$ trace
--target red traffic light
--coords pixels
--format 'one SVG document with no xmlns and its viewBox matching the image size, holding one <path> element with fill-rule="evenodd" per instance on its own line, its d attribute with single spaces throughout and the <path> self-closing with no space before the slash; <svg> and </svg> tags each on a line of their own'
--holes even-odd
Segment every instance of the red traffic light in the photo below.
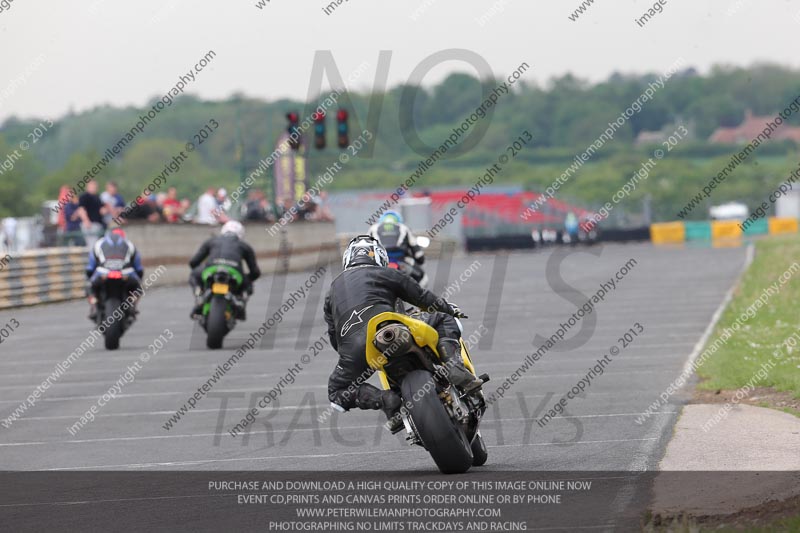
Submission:
<svg viewBox="0 0 800 533">
<path fill-rule="evenodd" d="M 312 114 L 312 118 L 315 123 L 320 123 L 325 121 L 326 116 L 324 112 L 315 112 Z"/>
<path fill-rule="evenodd" d="M 299 122 L 299 117 L 298 113 L 294 112 L 288 112 L 286 116 L 289 121 L 295 123 L 295 122 Z"/>
<path fill-rule="evenodd" d="M 339 121 L 343 121 L 347 120 L 348 116 L 348 115 L 347 111 L 343 109 L 339 109 L 337 112 L 337 120 Z"/>
</svg>

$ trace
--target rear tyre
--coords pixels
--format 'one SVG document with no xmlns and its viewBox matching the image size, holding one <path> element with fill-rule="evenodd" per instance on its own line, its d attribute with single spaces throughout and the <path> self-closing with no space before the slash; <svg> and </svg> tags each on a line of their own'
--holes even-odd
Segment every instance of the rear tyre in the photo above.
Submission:
<svg viewBox="0 0 800 533">
<path fill-rule="evenodd" d="M 471 447 L 473 458 L 472 466 L 481 466 L 485 464 L 488 459 L 488 451 L 482 438 L 479 431 L 472 442 Z"/>
<path fill-rule="evenodd" d="M 123 333 L 123 323 L 124 317 L 121 319 L 114 318 L 114 314 L 121 305 L 121 301 L 116 298 L 108 298 L 105 303 L 105 313 L 106 321 L 110 316 L 113 320 L 109 326 L 105 329 L 104 338 L 105 348 L 108 350 L 118 350 L 120 343 L 120 339 Z"/>
<path fill-rule="evenodd" d="M 210 349 L 218 349 L 222 347 L 223 339 L 228 332 L 227 327 L 226 313 L 228 305 L 226 299 L 221 296 L 214 296 L 210 304 L 209 313 L 207 319 L 207 347 Z"/>
<path fill-rule="evenodd" d="M 422 441 L 424 446 L 428 451 L 442 473 L 451 474 L 466 472 L 473 465 L 473 456 L 470 445 L 463 432 L 449 416 L 439 397 L 432 375 L 425 370 L 416 370 L 409 373 L 402 382 L 401 389 L 402 397 Z"/>
</svg>

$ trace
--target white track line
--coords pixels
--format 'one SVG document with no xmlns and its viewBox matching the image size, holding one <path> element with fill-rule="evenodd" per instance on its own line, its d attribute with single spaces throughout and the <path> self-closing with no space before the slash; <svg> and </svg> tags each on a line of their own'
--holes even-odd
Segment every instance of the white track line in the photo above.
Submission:
<svg viewBox="0 0 800 533">
<path fill-rule="evenodd" d="M 226 437 L 228 432 L 220 433 L 213 433 L 153 435 L 143 436 L 113 437 L 49 441 L 37 441 L 14 443 L 0 443 L 0 447 L 38 446 L 55 444 L 59 445 L 66 444 L 88 444 L 100 442 L 138 441 L 145 440 L 161 440 L 179 438 L 187 438 Z M 242 435 L 282 434 L 298 432 L 320 431 L 325 428 L 321 426 L 310 428 L 291 428 L 275 430 L 265 430 L 251 431 Z M 644 413 L 620 413 L 618 414 L 602 414 L 562 416 L 554 417 L 553 420 L 564 419 L 572 419 L 640 416 Z M 492 419 L 486 423 L 495 423 L 529 421 L 534 421 L 534 418 L 518 417 L 514 418 L 508 418 Z M 376 423 L 367 425 L 337 426 L 337 430 L 373 429 L 377 427 Z M 652 415 L 676 414 L 673 412 L 666 411 L 654 413 Z M 271 426 L 273 421 L 269 420 Z"/>
<path fill-rule="evenodd" d="M 751 243 L 747 248 L 744 263 L 739 273 L 712 315 L 711 319 L 700 338 L 689 355 L 681 373 L 685 372 L 695 360 L 708 340 L 726 307 L 731 300 L 736 289 L 742 277 L 752 262 L 754 254 L 754 247 Z M 641 449 L 642 453 L 638 457 L 635 453 L 626 470 L 635 471 L 647 471 L 647 458 L 654 454 L 655 447 L 665 433 L 671 421 L 670 416 L 656 421 L 646 433 L 658 438 L 652 440 L 649 445 L 645 445 Z M 635 495 L 633 484 L 628 484 L 619 490 L 611 505 L 613 516 L 618 516 L 626 509 Z M 688 386 L 688 381 L 681 390 Z"/>
<path fill-rule="evenodd" d="M 173 409 L 168 411 L 149 411 L 101 414 L 96 414 L 95 418 L 143 417 L 148 416 L 157 416 L 172 415 L 176 413 Z M 83 413 L 73 415 L 57 415 L 21 418 L 14 421 L 15 424 L 20 422 L 29 421 L 73 420 L 83 415 Z M 315 404 L 274 407 L 266 412 L 290 410 L 310 410 L 315 409 L 324 410 L 328 408 L 329 404 Z M 639 416 L 647 413 L 621 413 L 616 414 L 577 415 L 573 416 L 559 416 L 553 418 L 586 418 L 610 416 Z M 245 413 L 251 409 L 248 407 L 228 407 L 225 412 L 240 412 Z M 190 411 L 193 413 L 219 413 L 221 409 L 197 409 Z M 517 401 L 517 398 L 505 397 L 496 400 L 506 402 Z M 543 398 L 548 395 L 539 394 L 541 395 L 527 395 L 523 398 Z M 659 411 L 651 414 L 656 415 L 674 413 L 670 411 Z M 619 395 L 617 393 L 604 393 L 609 394 Z"/>
<path fill-rule="evenodd" d="M 292 455 L 249 457 L 171 462 L 145 463 L 66 467 L 42 469 L 46 471 L 81 470 L 94 469 L 145 468 L 172 466 L 192 466 L 206 464 L 245 461 L 253 461 L 251 462 L 293 459 L 323 459 L 350 456 L 372 455 L 394 453 L 418 453 L 418 450 L 408 447 L 401 449 L 391 449 L 361 452 L 345 452 L 329 454 L 312 454 Z M 576 441 L 569 444 L 599 444 L 614 443 L 637 442 L 650 439 L 616 439 L 614 440 Z M 511 445 L 503 445 L 487 446 L 488 449 L 531 446 L 563 446 L 563 443 L 538 443 Z"/>
<path fill-rule="evenodd" d="M 42 370 L 52 370 L 52 366 L 65 360 L 63 359 L 33 360 L 28 359 L 17 361 L 13 361 L 6 359 L 0 361 L 0 367 L 7 366 L 16 368 L 22 365 L 44 365 L 48 368 Z M 262 355 L 269 356 L 269 365 L 292 365 L 299 361 L 299 356 L 302 352 L 298 351 L 296 356 L 285 359 L 274 358 L 270 352 L 277 351 L 283 353 L 287 350 L 274 349 L 262 351 Z M 81 358 L 80 363 L 86 365 L 92 365 L 96 363 L 130 363 L 139 359 L 132 357 L 116 358 L 112 357 L 104 358 Z M 195 360 L 202 356 L 194 352 L 170 356 L 157 355 L 148 365 L 158 368 L 155 361 L 177 361 L 191 357 Z M 174 367 L 173 370 L 180 370 L 184 368 L 206 368 L 213 370 L 230 356 L 221 359 L 201 364 Z M 252 362 L 248 360 L 237 363 L 235 368 L 257 367 L 262 369 L 265 365 L 265 361 Z M 324 357 L 318 360 L 323 361 L 327 364 L 336 364 L 336 358 L 334 352 L 327 352 L 317 357 Z M 531 342 L 510 345 L 505 351 L 514 352 L 516 348 L 531 348 Z M 596 351 L 597 347 L 585 346 L 569 352 L 573 354 Z M 643 343 L 638 347 L 642 349 L 668 347 L 672 344 L 651 344 Z M 592 337 L 592 343 L 596 342 L 602 346 L 617 339 L 602 339 L 598 337 Z M 110 372 L 118 371 L 118 367 L 109 367 Z M 99 371 L 75 371 L 75 375 L 79 372 L 101 372 Z M 685 337 L 685 335 L 675 334 L 674 337 Z M 676 328 L 665 328 L 674 332 Z M 16 375 L 31 375 L 29 374 L 12 374 Z"/>
<path fill-rule="evenodd" d="M 556 373 L 552 374 L 544 373 L 540 373 L 535 375 L 525 375 L 519 379 L 537 379 L 564 378 L 582 378 L 587 375 L 584 373 Z M 626 371 L 605 371 L 603 375 L 657 374 L 663 373 L 663 370 L 630 370 Z M 310 384 L 295 384 L 283 387 L 282 391 L 293 390 L 307 390 L 311 388 L 321 388 L 327 390 L 328 384 L 308 385 Z M 96 381 L 92 382 L 81 382 L 59 383 L 52 386 L 49 388 L 65 388 L 69 386 L 86 385 L 108 385 L 109 381 Z M 182 378 L 157 378 L 149 381 L 179 381 L 192 380 L 197 378 Z M 14 389 L 28 390 L 32 386 L 24 385 L 4 386 L 3 390 Z M 252 379 L 259 376 L 226 376 L 229 380 L 240 379 Z M 25 399 L 19 399 L 17 400 L 6 400 L 0 401 L 0 403 L 22 403 L 26 401 Z M 139 383 L 145 383 L 149 380 L 140 380 Z M 92 397 L 97 399 L 102 393 Z M 184 391 L 183 394 L 187 394 L 191 391 Z M 117 394 L 117 398 L 125 396 Z"/>
<path fill-rule="evenodd" d="M 177 367 L 164 368 L 152 365 L 147 367 L 161 373 L 172 371 L 180 372 L 191 369 L 214 371 L 217 365 L 209 363 L 202 365 L 189 365 Z M 112 375 L 115 381 L 120 371 L 118 367 L 97 370 L 70 370 L 69 376 L 90 375 Z M 664 343 L 648 344 L 644 343 L 636 346 L 634 351 L 645 351 L 694 345 L 694 343 Z M 570 351 L 570 357 L 559 361 L 576 362 L 574 363 L 595 361 L 598 356 L 588 357 L 574 357 L 573 354 L 580 354 L 581 350 Z M 243 371 L 251 368 L 264 369 L 264 363 L 239 363 L 235 366 Z M 485 362 L 481 364 L 493 367 L 512 366 L 519 366 L 518 362 Z M 11 378 L 23 378 L 32 376 L 32 372 L 12 374 L 4 373 L 0 375 L 0 379 Z M 330 368 L 323 372 L 303 372 L 303 376 L 330 375 Z M 614 359 L 623 360 L 645 359 L 649 356 L 628 356 L 623 358 L 621 354 Z M 269 373 L 257 374 L 261 376 L 283 377 L 284 373 Z M 593 348 L 587 348 L 582 351 L 596 353 L 599 349 Z M 671 337 L 680 338 L 685 338 L 686 334 L 676 334 Z M 289 365 L 298 361 L 288 359 L 284 364 Z M 194 379 L 208 378 L 207 374 L 200 376 L 193 376 Z M 270 365 L 280 364 L 279 360 L 271 360 Z M 29 386 L 34 388 L 42 382 L 38 381 Z M 516 354 L 516 351 L 509 349 L 507 352 Z M 525 348 L 530 349 L 530 345 L 526 343 Z M 193 377 L 182 376 L 182 378 L 189 379 Z M 542 364 L 548 359 L 541 359 Z M 330 362 L 336 364 L 332 358 Z"/>
</svg>

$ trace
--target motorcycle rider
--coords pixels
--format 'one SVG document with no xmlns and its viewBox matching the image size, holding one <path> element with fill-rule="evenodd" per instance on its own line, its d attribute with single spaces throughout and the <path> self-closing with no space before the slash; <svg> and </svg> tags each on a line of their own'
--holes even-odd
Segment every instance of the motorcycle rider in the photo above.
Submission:
<svg viewBox="0 0 800 533">
<path fill-rule="evenodd" d="M 402 216 L 397 211 L 386 211 L 378 221 L 369 228 L 368 234 L 380 242 L 386 250 L 390 260 L 398 263 L 404 262 L 412 266 L 415 272 L 414 278 L 424 286 L 422 282 L 425 275 L 420 266 L 425 262 L 424 249 L 418 245 L 416 237 L 408 226 L 404 225 Z"/>
<path fill-rule="evenodd" d="M 565 232 L 569 239 L 569 243 L 573 245 L 577 244 L 579 235 L 579 220 L 574 212 L 570 211 L 566 215 L 564 224 Z"/>
<path fill-rule="evenodd" d="M 90 306 L 89 320 L 97 320 L 97 301 L 98 291 L 102 282 L 101 276 L 97 271 L 97 267 L 111 267 L 115 270 L 133 269 L 133 273 L 127 277 L 127 289 L 129 294 L 137 294 L 141 287 L 141 280 L 144 274 L 140 256 L 135 246 L 127 237 L 125 231 L 118 227 L 107 231 L 104 237 L 96 241 L 90 251 L 86 271 L 88 281 L 87 288 L 87 294 Z M 132 311 L 134 315 L 138 314 L 137 304 L 138 298 L 133 301 Z"/>
<path fill-rule="evenodd" d="M 253 292 L 252 283 L 260 277 L 261 272 L 258 266 L 253 248 L 243 240 L 245 232 L 243 225 L 239 221 L 232 220 L 225 223 L 222 227 L 219 235 L 206 240 L 188 263 L 192 270 L 189 281 L 190 285 L 193 289 L 196 300 L 191 317 L 201 313 L 203 302 L 203 288 L 202 273 L 205 268 L 214 265 L 223 265 L 234 268 L 241 274 L 243 281 L 236 294 L 241 298 L 242 302 L 237 319 L 246 320 L 246 304 L 249 297 Z M 247 264 L 248 272 L 245 276 L 242 262 Z"/>
<path fill-rule="evenodd" d="M 398 394 L 390 390 L 381 390 L 364 382 L 372 372 L 366 363 L 366 326 L 370 319 L 380 313 L 394 311 L 394 302 L 399 298 L 426 311 L 414 317 L 426 322 L 439 333 L 438 351 L 451 383 L 467 391 L 477 390 L 483 383 L 466 369 L 461 358 L 460 329 L 454 317 L 465 317 L 458 308 L 423 288 L 406 275 L 388 267 L 388 255 L 380 242 L 369 235 L 360 235 L 351 240 L 342 258 L 343 270 L 332 282 L 324 303 L 324 314 L 332 347 L 339 353 L 339 361 L 329 378 L 328 393 L 332 408 L 344 412 L 354 407 L 367 410 L 382 409 L 389 420 L 386 428 L 394 433 L 402 428 L 402 421 L 396 415 L 402 403 Z"/>
</svg>

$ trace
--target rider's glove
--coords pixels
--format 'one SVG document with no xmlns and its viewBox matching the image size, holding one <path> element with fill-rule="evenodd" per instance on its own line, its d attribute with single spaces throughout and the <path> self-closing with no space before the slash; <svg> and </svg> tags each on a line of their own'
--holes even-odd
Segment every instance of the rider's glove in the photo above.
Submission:
<svg viewBox="0 0 800 533">
<path fill-rule="evenodd" d="M 451 308 L 453 312 L 452 316 L 456 318 L 468 318 L 468 316 L 463 313 L 460 309 L 458 305 L 454 304 L 455 303 L 448 302 L 448 304 Z"/>
</svg>

